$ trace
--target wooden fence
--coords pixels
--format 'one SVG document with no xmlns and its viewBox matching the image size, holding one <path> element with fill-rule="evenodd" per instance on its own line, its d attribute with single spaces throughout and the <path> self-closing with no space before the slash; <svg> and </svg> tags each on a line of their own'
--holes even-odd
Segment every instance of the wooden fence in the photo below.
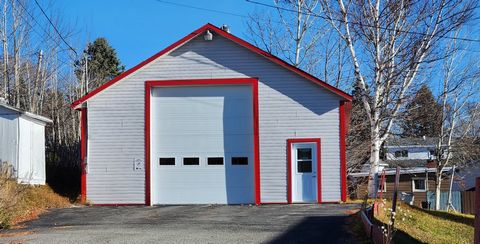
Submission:
<svg viewBox="0 0 480 244">
<path fill-rule="evenodd" d="M 475 214 L 475 191 L 463 191 L 465 192 L 461 192 L 462 209 L 462 213 L 469 214 Z"/>
</svg>

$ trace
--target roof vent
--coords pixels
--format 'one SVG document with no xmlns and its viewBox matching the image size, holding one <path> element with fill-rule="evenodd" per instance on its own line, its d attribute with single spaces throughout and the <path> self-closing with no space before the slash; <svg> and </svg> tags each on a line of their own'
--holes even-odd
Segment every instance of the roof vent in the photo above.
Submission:
<svg viewBox="0 0 480 244">
<path fill-rule="evenodd" d="M 224 24 L 225 25 L 222 25 L 221 29 L 226 32 L 229 33 L 230 33 L 230 29 L 228 25 Z"/>
</svg>

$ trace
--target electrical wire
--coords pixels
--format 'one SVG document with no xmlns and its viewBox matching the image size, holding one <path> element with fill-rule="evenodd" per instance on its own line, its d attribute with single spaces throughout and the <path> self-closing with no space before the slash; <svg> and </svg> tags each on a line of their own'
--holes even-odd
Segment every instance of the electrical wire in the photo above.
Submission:
<svg viewBox="0 0 480 244">
<path fill-rule="evenodd" d="M 297 13 L 298 11 L 278 6 L 260 2 L 252 0 L 245 0 L 246 2 L 266 7 L 273 8 L 279 10 Z M 480 39 L 475 39 L 460 37 L 443 36 L 439 36 L 439 38 L 449 39 L 456 40 L 460 40 L 470 42 L 475 42 L 480 43 Z M 404 33 L 408 34 L 417 35 L 433 36 L 432 35 L 420 32 L 410 31 L 394 30 L 390 28 L 382 27 L 377 27 L 384 30 L 395 31 Z M 331 20 L 343 23 L 346 21 L 340 19 L 336 19 L 309 12 L 311 13 L 304 13 L 312 16 L 327 20 Z M 378 28 L 375 26 L 356 22 L 350 22 L 350 21 L 347 23 L 364 27 Z"/>
<path fill-rule="evenodd" d="M 46 18 L 55 31 L 59 36 L 61 39 L 69 48 L 71 50 L 75 53 L 76 56 L 78 56 L 78 54 L 74 48 L 68 43 L 60 32 L 51 20 L 44 10 L 38 2 L 39 1 L 35 0 L 34 1 L 41 11 L 42 13 Z"/>
</svg>

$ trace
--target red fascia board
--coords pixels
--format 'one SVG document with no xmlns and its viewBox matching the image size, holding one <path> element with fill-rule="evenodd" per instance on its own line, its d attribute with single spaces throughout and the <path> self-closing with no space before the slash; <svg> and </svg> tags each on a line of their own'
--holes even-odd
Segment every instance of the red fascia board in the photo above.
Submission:
<svg viewBox="0 0 480 244">
<path fill-rule="evenodd" d="M 323 81 L 292 65 L 269 53 L 264 51 L 257 47 L 209 23 L 208 23 L 188 35 L 147 59 L 116 77 L 100 86 L 71 104 L 71 108 L 75 108 L 80 104 L 84 102 L 101 91 L 109 87 L 118 81 L 129 75 L 144 66 L 161 56 L 169 52 L 192 39 L 198 35 L 209 29 L 222 36 L 252 51 L 265 57 L 273 62 L 278 64 L 283 67 L 288 69 L 307 79 L 312 81 L 317 84 L 338 95 L 348 101 L 352 101 L 352 96 L 345 92 Z"/>
<path fill-rule="evenodd" d="M 322 197 L 321 186 L 322 188 L 321 179 L 321 138 L 295 138 L 293 139 L 287 139 L 287 202 L 292 203 L 292 176 L 291 178 L 292 166 L 291 149 L 293 143 L 315 143 L 317 151 L 317 202 L 322 204 Z"/>
<path fill-rule="evenodd" d="M 163 55 L 192 39 L 201 33 L 208 29 L 211 24 L 207 24 L 198 29 L 184 37 L 178 41 L 172 44 L 166 48 L 143 61 L 137 65 L 131 68 L 107 82 L 92 91 L 71 104 L 71 108 L 75 108 L 77 106 L 103 90 L 109 87 L 118 81 L 129 75 L 134 72 Z"/>
<path fill-rule="evenodd" d="M 209 27 L 218 34 L 252 51 L 265 57 L 271 61 L 298 74 L 299 75 L 323 87 L 340 96 L 348 101 L 352 101 L 353 97 L 349 94 L 329 84 L 306 72 L 284 61 L 278 57 L 267 52 L 255 46 L 244 40 L 229 33 L 224 31 L 216 26 L 210 25 Z"/>
<path fill-rule="evenodd" d="M 347 127 L 346 114 L 346 102 L 344 101 L 340 101 L 339 108 L 339 113 L 340 141 L 340 167 L 341 191 L 341 201 L 345 202 L 346 201 L 347 193 L 347 186 L 346 181 L 347 181 L 346 152 L 346 136 L 347 132 L 346 127 Z"/>
<path fill-rule="evenodd" d="M 87 144 L 87 108 L 81 108 L 80 111 L 81 111 L 81 115 L 80 119 L 81 119 L 80 125 L 81 133 L 80 143 L 81 151 L 81 188 L 80 195 L 81 203 L 85 203 L 86 201 L 86 166 Z"/>
<path fill-rule="evenodd" d="M 259 133 L 258 84 L 258 78 L 220 78 L 218 79 L 205 79 L 183 80 L 162 80 L 146 81 L 145 84 L 145 160 L 146 167 L 145 174 L 145 205 L 150 206 L 151 204 L 151 198 L 150 153 L 150 106 L 151 88 L 156 86 L 160 87 L 171 86 L 191 86 L 214 85 L 251 85 L 252 89 L 254 134 L 254 180 L 255 204 L 257 205 L 261 204 L 260 199 L 261 199 L 260 186 L 260 164 Z"/>
</svg>

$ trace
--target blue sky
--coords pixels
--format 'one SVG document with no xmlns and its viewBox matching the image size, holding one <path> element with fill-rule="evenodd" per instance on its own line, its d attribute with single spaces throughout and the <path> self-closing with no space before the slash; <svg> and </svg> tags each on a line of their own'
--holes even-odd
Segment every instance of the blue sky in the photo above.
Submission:
<svg viewBox="0 0 480 244">
<path fill-rule="evenodd" d="M 81 1 L 60 1 L 56 3 L 58 10 L 63 12 L 63 18 L 70 22 L 76 28 L 80 29 L 77 39 L 71 41 L 82 45 L 77 47 L 81 50 L 87 41 L 91 41 L 98 37 L 106 37 L 117 52 L 127 69 L 135 65 L 208 22 L 218 26 L 226 23 L 232 28 L 232 33 L 242 38 L 246 38 L 245 31 L 245 18 L 235 16 L 176 6 L 155 0 L 121 0 L 115 1 L 83 0 Z M 185 0 L 181 1 L 169 0 L 173 2 L 178 2 L 183 4 L 247 15 L 255 9 L 254 5 L 242 0 L 211 1 L 205 0 Z"/>
<path fill-rule="evenodd" d="M 71 1 L 55 1 L 53 10 L 61 13 L 63 19 L 68 22 L 64 24 L 78 32 L 69 40 L 80 52 L 85 47 L 86 43 L 100 37 L 105 37 L 116 50 L 120 59 L 127 69 L 132 67 L 208 22 L 218 26 L 228 23 L 234 35 L 248 40 L 245 23 L 247 18 L 174 5 L 164 2 L 170 2 L 202 8 L 232 13 L 245 16 L 257 9 L 263 11 L 273 11 L 270 9 L 249 3 L 244 0 L 164 0 L 85 0 Z M 437 73 L 433 72 L 423 78 L 431 87 L 435 94 L 437 92 L 439 78 Z M 480 33 L 480 26 L 476 20 L 470 23 L 465 29 L 461 36 L 468 33 Z M 468 53 L 474 57 L 480 53 L 480 43 L 468 43 Z M 469 38 L 480 39 L 480 34 L 467 35 Z M 256 0 L 262 2 L 272 4 L 274 0 Z M 479 9 L 476 17 L 480 17 Z"/>
</svg>

